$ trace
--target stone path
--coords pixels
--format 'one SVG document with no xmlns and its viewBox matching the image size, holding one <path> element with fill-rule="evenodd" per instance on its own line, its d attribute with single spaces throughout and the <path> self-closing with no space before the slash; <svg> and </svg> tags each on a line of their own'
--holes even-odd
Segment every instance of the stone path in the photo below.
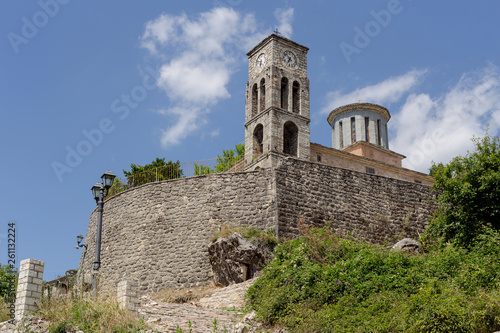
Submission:
<svg viewBox="0 0 500 333">
<path fill-rule="evenodd" d="M 214 332 L 214 319 L 217 319 L 217 326 L 219 329 L 215 332 L 223 332 L 225 327 L 228 333 L 241 320 L 243 313 L 237 311 L 244 305 L 244 301 L 243 297 L 247 289 L 256 281 L 252 279 L 243 283 L 233 285 L 223 288 L 215 289 L 210 297 L 201 298 L 198 302 L 189 304 L 179 304 L 159 302 L 153 301 L 147 296 L 142 297 L 139 312 L 148 324 L 161 332 L 176 332 L 178 326 L 185 332 L 189 332 L 189 328 L 194 332 Z M 187 324 L 191 321 L 191 327 Z"/>
</svg>

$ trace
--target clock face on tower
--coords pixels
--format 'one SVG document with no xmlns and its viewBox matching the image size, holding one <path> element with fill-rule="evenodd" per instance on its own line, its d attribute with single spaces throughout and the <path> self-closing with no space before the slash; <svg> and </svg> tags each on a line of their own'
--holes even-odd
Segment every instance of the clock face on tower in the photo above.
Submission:
<svg viewBox="0 0 500 333">
<path fill-rule="evenodd" d="M 297 59 L 294 53 L 290 51 L 286 50 L 288 51 L 284 51 L 283 54 L 282 58 L 284 63 L 287 67 L 295 67 L 297 63 Z"/>
<path fill-rule="evenodd" d="M 256 63 L 257 63 L 257 67 L 260 69 L 264 67 L 266 58 L 265 57 L 265 53 L 261 53 L 258 57 Z"/>
</svg>

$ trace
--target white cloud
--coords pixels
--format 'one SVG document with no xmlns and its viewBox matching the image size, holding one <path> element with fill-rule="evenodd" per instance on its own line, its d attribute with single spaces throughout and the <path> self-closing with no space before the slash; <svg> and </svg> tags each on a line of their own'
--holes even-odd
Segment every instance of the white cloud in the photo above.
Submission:
<svg viewBox="0 0 500 333">
<path fill-rule="evenodd" d="M 277 27 L 281 35 L 285 36 L 283 37 L 291 38 L 291 37 L 293 33 L 293 29 L 292 25 L 294 16 L 294 8 L 289 8 L 285 9 L 283 8 L 279 8 L 274 11 L 274 15 L 276 19 L 277 19 L 279 23 Z"/>
<path fill-rule="evenodd" d="M 500 126 L 500 81 L 498 69 L 491 66 L 477 72 L 465 74 L 454 87 L 435 97 L 423 93 L 409 96 L 399 112 L 394 116 L 390 124 L 395 133 L 390 143 L 392 149 L 407 155 L 407 159 L 403 162 L 405 167 L 421 171 L 427 173 L 432 161 L 448 163 L 454 156 L 465 154 L 473 145 L 470 139 L 474 136 L 485 136 L 485 125 L 490 124 L 490 134 L 497 133 Z"/>
<path fill-rule="evenodd" d="M 419 84 L 423 76 L 427 72 L 424 70 L 413 70 L 400 76 L 390 78 L 382 82 L 367 87 L 359 88 L 352 92 L 344 94 L 340 91 L 333 91 L 327 94 L 325 106 L 320 111 L 321 114 L 328 114 L 334 109 L 340 106 L 358 102 L 358 101 L 374 103 L 384 105 L 397 101 L 405 94 L 418 84 Z"/>
<path fill-rule="evenodd" d="M 159 87 L 165 92 L 172 104 L 167 110 L 160 112 L 169 117 L 169 121 L 175 123 L 162 131 L 161 143 L 165 148 L 178 144 L 205 123 L 207 115 L 212 107 L 221 100 L 230 97 L 228 87 L 232 74 L 239 68 L 244 58 L 244 54 L 267 35 L 262 32 L 258 31 L 255 18 L 252 14 L 243 15 L 230 8 L 219 7 L 207 12 L 201 13 L 197 18 L 190 18 L 183 14 L 178 16 L 163 14 L 157 18 L 146 23 L 144 32 L 140 40 L 141 46 L 145 48 L 152 54 L 164 59 L 157 82 Z M 283 11 L 279 21 L 286 25 L 285 29 L 291 33 L 291 18 L 294 9 Z"/>
<path fill-rule="evenodd" d="M 398 103 L 402 106 L 390 110 L 392 117 L 388 125 L 390 133 L 394 136 L 390 140 L 390 149 L 407 156 L 403 163 L 404 167 L 427 173 L 432 161 L 446 163 L 455 156 L 464 154 L 474 146 L 470 139 L 474 136 L 484 136 L 486 123 L 490 125 L 490 134 L 496 134 L 500 128 L 500 78 L 498 69 L 492 65 L 476 72 L 464 74 L 456 85 L 445 91 L 438 93 L 434 96 L 428 93 L 416 91 L 426 71 L 418 71 L 414 70 L 397 77 L 392 77 L 377 84 L 357 89 L 352 92 L 344 94 L 338 91 L 331 92 L 327 96 L 328 106 L 322 109 L 320 113 L 328 113 L 333 109 L 342 105 L 357 102 L 358 98 L 366 102 L 376 103 L 386 107 L 388 103 Z"/>
</svg>

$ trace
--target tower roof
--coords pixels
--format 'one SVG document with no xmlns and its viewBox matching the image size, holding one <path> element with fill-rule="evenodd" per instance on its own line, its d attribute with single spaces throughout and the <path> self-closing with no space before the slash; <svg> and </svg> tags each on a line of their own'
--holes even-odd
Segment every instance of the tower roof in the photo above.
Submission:
<svg viewBox="0 0 500 333">
<path fill-rule="evenodd" d="M 376 104 L 370 103 L 354 103 L 342 106 L 337 108 L 330 112 L 329 116 L 326 118 L 331 127 L 334 120 L 337 116 L 341 114 L 359 110 L 366 110 L 375 112 L 385 117 L 386 121 L 390 120 L 391 116 L 387 108 L 381 106 Z"/>
<path fill-rule="evenodd" d="M 297 43 L 289 39 L 274 33 L 264 39 L 251 50 L 246 54 L 249 58 L 250 57 L 256 52 L 263 47 L 268 43 L 274 40 L 279 40 L 284 41 L 297 47 L 305 49 L 308 52 L 309 48 L 300 44 Z"/>
</svg>

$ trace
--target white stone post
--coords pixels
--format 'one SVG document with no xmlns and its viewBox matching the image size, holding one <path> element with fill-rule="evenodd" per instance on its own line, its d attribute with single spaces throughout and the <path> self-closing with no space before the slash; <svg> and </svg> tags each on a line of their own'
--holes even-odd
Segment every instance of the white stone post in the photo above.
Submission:
<svg viewBox="0 0 500 333">
<path fill-rule="evenodd" d="M 138 286 L 136 282 L 130 281 L 122 281 L 118 283 L 117 290 L 117 299 L 119 304 L 121 308 L 131 310 L 129 311 L 136 312 L 138 309 L 139 305 L 138 290 Z"/>
<path fill-rule="evenodd" d="M 17 321 L 20 320 L 30 312 L 36 311 L 39 307 L 35 304 L 40 302 L 41 298 L 43 273 L 44 269 L 44 262 L 39 260 L 31 259 L 26 259 L 20 262 L 20 267 L 16 299 L 16 309 L 15 316 Z"/>
</svg>

